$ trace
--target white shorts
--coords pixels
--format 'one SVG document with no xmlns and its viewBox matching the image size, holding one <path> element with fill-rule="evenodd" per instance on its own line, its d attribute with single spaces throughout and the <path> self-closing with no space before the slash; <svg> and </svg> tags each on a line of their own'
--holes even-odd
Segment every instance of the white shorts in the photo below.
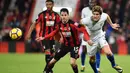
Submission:
<svg viewBox="0 0 130 73">
<path fill-rule="evenodd" d="M 87 42 L 82 39 L 81 45 L 87 45 Z"/>
<path fill-rule="evenodd" d="M 87 43 L 88 42 L 84 41 L 83 37 L 84 35 L 85 34 L 81 33 L 79 38 L 81 39 L 81 47 L 83 45 L 87 45 Z"/>
<path fill-rule="evenodd" d="M 103 37 L 99 37 L 95 39 L 93 39 L 91 40 L 95 43 L 91 46 L 88 46 L 87 51 L 88 55 L 90 56 L 94 56 L 99 49 L 100 48 L 101 49 L 106 45 L 108 45 L 107 40 L 106 42 L 105 36 L 101 36 Z"/>
</svg>

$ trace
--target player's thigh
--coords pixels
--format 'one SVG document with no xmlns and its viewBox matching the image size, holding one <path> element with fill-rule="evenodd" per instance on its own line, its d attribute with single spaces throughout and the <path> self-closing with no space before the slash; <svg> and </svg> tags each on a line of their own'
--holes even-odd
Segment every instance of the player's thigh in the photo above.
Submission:
<svg viewBox="0 0 130 73">
<path fill-rule="evenodd" d="M 42 43 L 45 47 L 44 49 L 47 50 L 49 50 L 53 48 L 55 43 L 54 40 L 43 40 Z"/>
<path fill-rule="evenodd" d="M 76 59 L 79 57 L 79 53 L 78 55 L 79 51 L 79 46 L 75 47 L 72 47 L 70 53 L 70 57 Z"/>
<path fill-rule="evenodd" d="M 87 53 L 90 57 L 95 55 L 97 51 L 98 47 L 97 49 L 98 45 L 99 47 L 98 43 L 94 43 L 93 45 L 88 48 L 87 49 Z"/>
<path fill-rule="evenodd" d="M 55 42 L 55 51 L 56 51 L 61 47 L 61 43 L 60 43 L 56 41 Z"/>
<path fill-rule="evenodd" d="M 69 47 L 64 45 L 61 45 L 61 48 L 56 51 L 54 58 L 55 59 L 58 61 L 59 59 L 63 57 L 69 52 L 70 52 Z"/>
<path fill-rule="evenodd" d="M 48 40 L 47 46 L 49 46 L 47 47 L 51 49 L 55 47 L 55 41 L 53 40 Z"/>
<path fill-rule="evenodd" d="M 105 37 L 103 37 L 99 39 L 99 42 L 100 46 L 106 55 L 107 54 L 112 54 L 111 50 L 110 49 L 109 45 L 106 40 Z"/>
<path fill-rule="evenodd" d="M 110 45 L 107 45 L 103 46 L 102 50 L 103 50 L 105 54 L 110 55 L 112 55 L 113 54 L 109 46 Z"/>
</svg>

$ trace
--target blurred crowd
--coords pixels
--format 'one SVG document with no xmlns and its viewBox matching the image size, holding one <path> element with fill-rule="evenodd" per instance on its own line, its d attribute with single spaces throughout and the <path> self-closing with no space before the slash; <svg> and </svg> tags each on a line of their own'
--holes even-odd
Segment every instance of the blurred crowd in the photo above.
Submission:
<svg viewBox="0 0 130 73">
<path fill-rule="evenodd" d="M 105 27 L 104 25 L 104 30 L 106 30 L 106 37 L 107 37 L 110 44 L 114 43 L 115 41 L 122 42 L 129 42 L 130 40 L 130 19 L 129 21 L 130 17 L 130 0 L 98 0 L 99 3 L 98 4 L 103 7 L 104 12 L 108 13 L 109 14 L 111 18 L 114 23 L 119 23 L 121 27 L 119 30 L 119 33 L 118 31 L 114 31 L 110 26 L 110 25 L 106 23 Z M 24 31 L 25 31 L 25 27 L 26 27 L 30 12 L 33 0 L 0 0 L 0 40 L 4 41 L 9 40 L 11 39 L 7 37 L 9 37 L 8 34 L 10 29 L 15 27 L 19 27 L 20 28 Z M 83 8 L 88 5 L 88 0 L 80 0 L 80 7 L 79 14 Z"/>
<path fill-rule="evenodd" d="M 130 19 L 129 21 L 130 17 L 130 0 L 98 0 L 98 5 L 100 5 L 103 9 L 104 12 L 108 13 L 111 18 L 113 22 L 114 23 L 118 23 L 120 26 L 119 31 L 117 31 L 113 30 L 109 24 L 107 23 L 105 24 L 104 29 L 105 31 L 106 29 L 106 37 L 109 43 L 110 44 L 115 46 L 115 42 L 117 46 L 118 44 L 118 46 L 123 44 L 127 44 L 128 48 L 130 48 Z M 81 11 L 84 7 L 88 6 L 88 0 L 82 0 L 80 4 L 80 9 L 79 7 L 80 13 Z"/>
<path fill-rule="evenodd" d="M 9 34 L 8 34 L 10 30 L 11 29 L 16 27 L 20 28 L 23 32 L 23 33 L 25 32 L 25 28 L 28 20 L 31 8 L 33 0 L 0 0 L 0 40 L 3 41 L 8 41 L 12 39 L 9 38 Z M 20 39 L 23 40 L 25 39 Z M 24 34 L 23 35 L 24 37 Z"/>
<path fill-rule="evenodd" d="M 99 2 L 100 4 L 103 8 L 105 12 L 109 14 L 111 18 L 114 23 L 119 23 L 121 28 L 120 27 L 119 32 L 113 31 L 110 35 L 108 30 L 107 30 L 109 35 L 107 36 L 111 35 L 109 36 L 116 36 L 116 38 L 119 42 L 119 40 L 122 41 L 126 41 L 126 42 L 130 41 L 130 19 L 129 21 L 130 17 L 130 0 L 100 0 Z M 112 34 L 115 32 L 118 34 L 116 35 Z M 111 29 L 110 26 L 109 27 L 108 25 L 109 29 Z"/>
</svg>

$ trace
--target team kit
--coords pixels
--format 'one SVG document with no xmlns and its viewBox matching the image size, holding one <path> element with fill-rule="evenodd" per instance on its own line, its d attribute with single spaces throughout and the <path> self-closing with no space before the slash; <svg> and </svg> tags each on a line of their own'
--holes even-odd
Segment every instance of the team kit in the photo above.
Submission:
<svg viewBox="0 0 130 73">
<path fill-rule="evenodd" d="M 100 66 L 100 54 L 99 50 L 103 50 L 106 55 L 107 59 L 110 61 L 112 68 L 116 70 L 119 73 L 123 73 L 123 69 L 117 64 L 116 64 L 114 56 L 111 50 L 110 49 L 109 45 L 105 38 L 105 31 L 103 31 L 103 27 L 105 23 L 105 21 L 107 21 L 113 29 L 118 30 L 119 26 L 120 28 L 119 24 L 115 23 L 112 22 L 110 16 L 106 13 L 104 13 L 102 7 L 96 4 L 96 1 L 98 0 L 89 0 L 89 6 L 84 8 L 83 9 L 81 13 L 81 18 L 79 22 L 78 23 L 74 21 L 70 18 L 69 11 L 67 8 L 63 8 L 61 9 L 59 14 L 56 12 L 52 10 L 54 5 L 54 1 L 52 0 L 46 0 L 46 4 L 47 10 L 43 11 L 40 13 L 39 13 L 38 17 L 31 26 L 28 32 L 28 34 L 26 38 L 29 38 L 33 29 L 37 30 L 36 31 L 36 39 L 34 39 L 38 42 L 41 42 L 44 47 L 45 57 L 46 64 L 43 70 L 43 73 L 53 73 L 53 68 L 58 61 L 62 58 L 68 53 L 70 53 L 70 64 L 74 73 L 79 73 L 78 66 L 76 62 L 76 61 L 80 56 L 82 61 L 82 63 L 81 70 L 79 71 L 84 72 L 85 68 L 85 57 L 86 53 L 88 54 L 89 58 L 89 63 L 94 73 L 101 73 Z M 60 43 L 60 47 L 54 49 L 55 43 L 56 42 Z M 83 50 L 82 51 L 79 55 L 79 49 Z"/>
</svg>

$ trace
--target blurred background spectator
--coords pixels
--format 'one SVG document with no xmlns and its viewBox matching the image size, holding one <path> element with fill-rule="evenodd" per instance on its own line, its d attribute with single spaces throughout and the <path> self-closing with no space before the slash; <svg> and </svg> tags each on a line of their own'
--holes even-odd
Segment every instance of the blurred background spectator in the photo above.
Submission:
<svg viewBox="0 0 130 73">
<path fill-rule="evenodd" d="M 106 37 L 109 43 L 112 47 L 113 48 L 119 49 L 122 46 L 118 46 L 121 44 L 125 44 L 125 48 L 128 48 L 128 51 L 126 52 L 130 53 L 130 20 L 130 0 L 97 0 L 99 5 L 102 7 L 103 7 L 104 12 L 108 13 L 109 14 L 111 18 L 114 23 L 119 23 L 121 27 L 119 31 L 114 31 L 107 22 L 105 26 L 104 25 L 104 30 L 106 30 Z M 11 29 L 15 27 L 22 29 L 23 33 L 27 32 L 27 26 L 30 26 L 31 22 L 30 23 L 29 19 L 32 15 L 31 14 L 32 9 L 36 7 L 35 4 L 38 1 L 42 1 L 44 6 L 45 3 L 41 0 L 0 0 L 0 41 L 11 41 L 8 34 Z M 90 0 L 72 0 L 70 1 L 71 5 L 70 5 L 73 10 L 72 12 L 74 12 L 72 16 L 73 20 L 77 21 L 78 22 L 80 18 L 81 14 L 81 10 L 85 7 L 88 6 L 88 1 Z M 57 3 L 54 5 L 59 6 L 63 5 L 60 3 L 67 4 L 68 4 L 67 0 L 64 1 L 64 2 L 61 0 L 53 0 Z M 23 41 L 24 43 L 24 39 L 25 33 L 20 41 Z M 34 35 L 36 34 L 32 34 L 34 41 Z M 77 5 L 75 2 L 75 1 L 77 1 Z M 68 5 L 64 5 L 64 6 L 68 6 L 69 7 Z M 35 46 L 34 44 L 33 42 L 33 46 Z M 43 7 L 39 8 L 42 9 L 42 8 Z M 74 1 L 74 4 L 71 3 L 73 3 Z M 75 10 L 74 8 L 75 6 Z M 35 33 L 34 31 L 33 33 Z M 115 45 L 116 43 L 116 47 Z"/>
<path fill-rule="evenodd" d="M 8 35 L 8 34 L 10 30 L 11 29 L 16 27 L 20 28 L 23 32 L 24 33 L 25 31 L 25 27 L 27 26 L 25 26 L 27 23 L 29 16 L 32 5 L 33 0 L 0 0 L 0 26 L 1 32 L 0 30 L 1 36 L 0 40 L 1 39 L 3 41 L 9 41 L 11 40 Z M 22 38 L 21 40 L 23 41 L 24 39 L 24 34 Z"/>
</svg>

